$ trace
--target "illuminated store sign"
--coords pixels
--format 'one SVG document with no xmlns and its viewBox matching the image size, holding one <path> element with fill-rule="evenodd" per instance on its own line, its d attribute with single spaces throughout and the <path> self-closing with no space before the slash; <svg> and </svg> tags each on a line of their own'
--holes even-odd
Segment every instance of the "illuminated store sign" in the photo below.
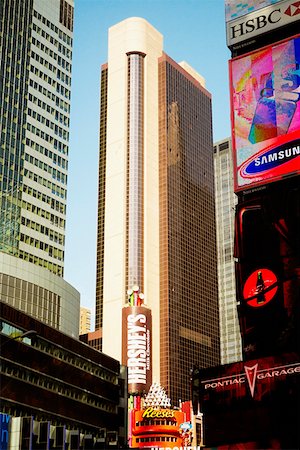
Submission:
<svg viewBox="0 0 300 450">
<path fill-rule="evenodd" d="M 176 411 L 172 410 L 156 409 L 149 407 L 143 412 L 142 417 L 145 418 L 173 418 L 174 416 L 174 412 Z"/>
<path fill-rule="evenodd" d="M 238 58 L 231 59 L 230 64 L 231 107 L 232 131 L 232 142 L 234 161 L 235 191 L 278 180 L 287 175 L 291 176 L 300 173 L 300 59 L 300 37 L 297 36 Z"/>
<path fill-rule="evenodd" d="M 143 306 L 130 306 L 123 308 L 122 314 L 123 332 L 123 337 L 122 341 L 123 345 L 122 360 L 123 364 L 128 367 L 128 391 L 130 394 L 143 392 L 149 389 L 151 382 L 152 373 L 151 366 L 151 314 L 149 309 Z"/>
<path fill-rule="evenodd" d="M 227 44 L 229 48 L 240 42 L 251 39 L 263 33 L 273 31 L 282 26 L 291 24 L 293 22 L 300 20 L 300 1 L 287 0 L 282 2 L 265 7 L 241 17 L 238 18 L 227 23 Z"/>
<path fill-rule="evenodd" d="M 262 449 L 278 448 L 283 449 L 298 448 L 299 436 L 298 432 L 299 412 L 299 386 L 300 364 L 298 351 L 246 361 L 242 361 L 221 366 L 204 369 L 199 369 L 199 400 L 203 417 L 203 441 L 208 448 L 223 448 L 224 443 L 229 443 L 232 448 Z M 271 328 L 272 320 L 270 317 L 270 326 L 265 328 Z"/>
<path fill-rule="evenodd" d="M 154 448 L 163 448 L 164 450 L 167 448 L 173 449 L 186 447 L 181 427 L 179 426 L 187 420 L 184 411 L 149 407 L 143 410 L 132 410 L 132 439 L 131 448 L 148 448 L 154 446 Z M 157 446 L 153 444 L 157 442 Z"/>
<path fill-rule="evenodd" d="M 179 446 L 181 447 L 176 446 L 174 447 L 151 447 L 151 450 L 201 450 L 201 447 L 199 446 Z"/>
<path fill-rule="evenodd" d="M 262 307 L 269 303 L 274 298 L 276 293 L 278 289 L 277 278 L 275 274 L 270 270 L 265 268 L 261 268 L 263 269 L 256 270 L 248 277 L 245 283 L 243 291 L 243 296 L 245 300 L 249 306 L 257 308 Z"/>
<path fill-rule="evenodd" d="M 7 414 L 0 413 L 0 449 L 5 450 L 9 449 L 8 448 L 9 440 L 9 430 L 10 416 Z"/>
<path fill-rule="evenodd" d="M 205 391 L 208 390 L 222 390 L 228 387 L 235 387 L 240 386 L 246 383 L 248 384 L 252 398 L 255 394 L 256 383 L 265 380 L 276 379 L 300 373 L 300 364 L 298 363 L 273 367 L 259 369 L 259 364 L 257 363 L 252 366 L 244 365 L 245 372 L 224 377 L 212 380 L 205 380 L 201 381 L 202 384 Z"/>
</svg>

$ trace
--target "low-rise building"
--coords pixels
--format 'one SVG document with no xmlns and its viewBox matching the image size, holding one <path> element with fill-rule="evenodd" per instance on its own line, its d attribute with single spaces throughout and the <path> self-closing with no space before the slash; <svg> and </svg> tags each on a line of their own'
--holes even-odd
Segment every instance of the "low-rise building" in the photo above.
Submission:
<svg viewBox="0 0 300 450">
<path fill-rule="evenodd" d="M 1 392 L 0 396 L 2 437 L 0 448 L 10 450 L 22 448 L 22 450 L 49 449 L 66 449 L 119 448 L 126 444 L 127 388 L 126 370 L 118 361 L 12 307 L 0 301 L 1 349 Z"/>
</svg>

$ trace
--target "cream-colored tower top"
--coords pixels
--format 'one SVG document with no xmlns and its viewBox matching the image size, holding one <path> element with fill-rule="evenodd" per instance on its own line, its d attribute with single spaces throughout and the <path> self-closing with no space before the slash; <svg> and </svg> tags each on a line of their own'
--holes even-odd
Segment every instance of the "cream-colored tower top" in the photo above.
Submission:
<svg viewBox="0 0 300 450">
<path fill-rule="evenodd" d="M 109 28 L 109 47 L 112 47 L 113 43 L 125 52 L 141 52 L 146 54 L 150 52 L 150 54 L 152 49 L 159 47 L 162 49 L 163 43 L 163 36 L 148 22 L 145 19 L 137 17 L 132 17 L 127 19 L 126 19 Z M 111 48 L 112 52 L 113 48 Z"/>
<path fill-rule="evenodd" d="M 179 63 L 180 66 L 194 78 L 205 88 L 206 87 L 206 83 L 205 78 L 201 75 L 186 62 L 184 61 L 183 61 Z"/>
</svg>

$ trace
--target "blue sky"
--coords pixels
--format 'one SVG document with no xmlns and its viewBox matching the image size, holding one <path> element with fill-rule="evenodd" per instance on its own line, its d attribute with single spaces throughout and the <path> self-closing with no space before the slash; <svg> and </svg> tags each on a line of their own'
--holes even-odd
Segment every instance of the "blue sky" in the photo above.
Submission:
<svg viewBox="0 0 300 450">
<path fill-rule="evenodd" d="M 173 59 L 178 62 L 185 60 L 206 79 L 206 87 L 212 95 L 213 119 L 213 137 L 215 142 L 230 135 L 228 64 L 230 53 L 226 45 L 224 0 L 75 0 L 75 13 L 72 80 L 71 117 L 68 192 L 65 269 L 65 279 L 81 293 L 81 305 L 93 309 L 95 304 L 97 202 L 98 182 L 99 94 L 100 66 L 107 61 L 107 39 L 109 27 L 128 17 L 136 16 L 146 18 L 164 37 L 164 51 Z"/>
</svg>

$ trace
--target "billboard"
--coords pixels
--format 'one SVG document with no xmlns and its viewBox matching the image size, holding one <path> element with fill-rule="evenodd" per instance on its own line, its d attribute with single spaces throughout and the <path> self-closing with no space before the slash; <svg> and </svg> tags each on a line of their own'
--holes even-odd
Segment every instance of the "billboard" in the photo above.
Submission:
<svg viewBox="0 0 300 450">
<path fill-rule="evenodd" d="M 237 18 L 253 12 L 270 5 L 275 4 L 282 0 L 250 0 L 241 2 L 240 0 L 225 0 L 225 11 L 226 23 Z"/>
<path fill-rule="evenodd" d="M 9 442 L 9 428 L 10 418 L 11 418 L 8 414 L 2 413 L 0 413 L 0 448 L 3 450 L 8 450 Z"/>
<path fill-rule="evenodd" d="M 151 350 L 152 338 L 152 320 L 151 311 L 144 306 L 125 306 L 122 311 L 122 363 L 128 367 L 128 394 L 140 394 L 148 391 L 151 385 L 152 381 Z"/>
<path fill-rule="evenodd" d="M 265 189 L 239 199 L 238 205 L 236 206 L 234 256 L 235 257 L 237 304 L 242 340 L 243 356 L 245 360 L 299 350 L 299 333 L 300 305 L 299 301 L 300 295 L 299 270 L 300 262 L 300 237 L 299 233 L 300 225 L 300 190 L 299 177 L 291 177 L 283 183 L 274 183 L 271 189 Z"/>
<path fill-rule="evenodd" d="M 239 362 L 207 369 L 200 369 L 199 379 L 200 383 L 200 403 L 203 414 L 204 440 L 205 447 L 266 449 L 279 448 L 283 449 L 298 448 L 299 430 L 298 432 L 299 400 L 298 392 L 300 369 L 300 361 L 298 353 L 290 353 L 244 362 Z M 247 447 L 247 443 L 252 445 Z"/>
<path fill-rule="evenodd" d="M 300 40 L 299 35 L 229 61 L 232 134 L 232 146 L 234 162 L 235 192 L 279 180 L 284 177 L 299 174 L 300 169 Z"/>
<path fill-rule="evenodd" d="M 190 431 L 192 427 L 191 422 L 186 422 L 186 417 L 183 411 L 171 409 L 164 409 L 149 407 L 143 410 L 134 410 L 130 413 L 133 415 L 132 421 L 133 425 L 132 432 L 132 447 L 135 448 L 170 449 L 178 449 L 190 445 L 191 433 Z"/>
<path fill-rule="evenodd" d="M 300 20 L 300 4 L 298 0 L 284 0 L 280 1 L 252 1 L 251 5 L 241 2 L 237 2 L 236 8 L 230 8 L 226 4 L 226 17 L 230 15 L 234 19 L 226 22 L 227 47 L 231 48 L 237 48 L 247 44 L 248 41 L 253 41 L 261 35 L 267 33 L 271 33 L 284 26 L 291 26 Z M 237 12 L 233 13 L 234 9 Z"/>
</svg>

